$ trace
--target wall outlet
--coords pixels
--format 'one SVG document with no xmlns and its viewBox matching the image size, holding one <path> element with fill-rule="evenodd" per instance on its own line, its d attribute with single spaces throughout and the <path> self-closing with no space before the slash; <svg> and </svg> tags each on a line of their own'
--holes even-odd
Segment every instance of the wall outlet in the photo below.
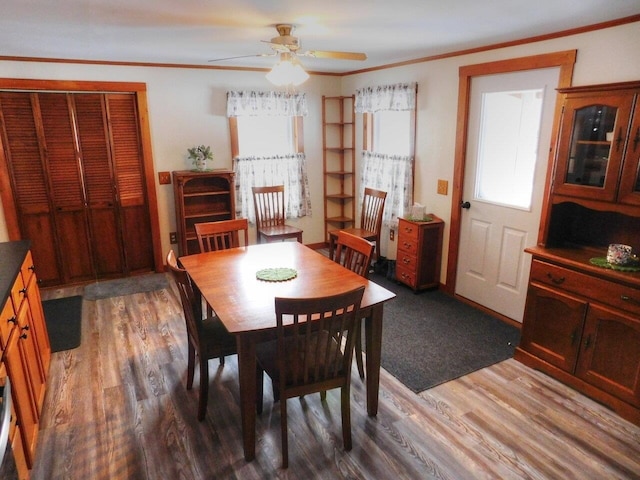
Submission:
<svg viewBox="0 0 640 480">
<path fill-rule="evenodd" d="M 390 229 L 390 241 L 394 241 L 395 233 L 396 232 L 392 229 Z"/>
<path fill-rule="evenodd" d="M 178 243 L 177 236 L 177 232 L 170 232 L 170 244 L 176 244 Z"/>
<path fill-rule="evenodd" d="M 443 195 L 447 195 L 448 191 L 448 182 L 449 181 L 440 179 L 438 180 L 437 189 L 437 193 Z"/>
<path fill-rule="evenodd" d="M 158 172 L 159 184 L 163 185 L 164 184 L 171 184 L 171 177 L 170 172 L 163 171 L 165 172 Z"/>
</svg>

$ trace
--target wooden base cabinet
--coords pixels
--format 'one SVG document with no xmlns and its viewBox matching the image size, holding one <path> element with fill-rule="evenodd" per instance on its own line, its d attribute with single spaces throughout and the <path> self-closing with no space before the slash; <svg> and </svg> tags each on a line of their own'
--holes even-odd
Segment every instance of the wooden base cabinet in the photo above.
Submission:
<svg viewBox="0 0 640 480">
<path fill-rule="evenodd" d="M 439 218 L 431 214 L 432 222 L 414 222 L 400 217 L 398 228 L 398 241 L 396 267 L 396 279 L 412 288 L 416 291 L 439 286 L 440 280 L 441 258 L 444 222 Z"/>
<path fill-rule="evenodd" d="M 0 290 L 3 299 L 0 308 L 0 347 L 1 359 L 11 383 L 15 409 L 17 430 L 14 434 L 13 443 L 14 453 L 21 478 L 28 478 L 28 471 L 33 467 L 39 428 L 39 422 L 43 407 L 48 369 L 50 362 L 50 346 L 39 293 L 35 271 L 28 246 L 28 241 L 0 243 Z"/>
<path fill-rule="evenodd" d="M 551 375 L 610 407 L 634 423 L 640 424 L 640 275 L 614 272 L 590 265 L 588 252 L 562 257 L 547 256 L 545 249 L 526 249 L 534 255 L 523 325 L 521 342 L 514 357 L 526 364 Z M 545 257 L 537 256 L 541 252 L 545 252 Z"/>
</svg>

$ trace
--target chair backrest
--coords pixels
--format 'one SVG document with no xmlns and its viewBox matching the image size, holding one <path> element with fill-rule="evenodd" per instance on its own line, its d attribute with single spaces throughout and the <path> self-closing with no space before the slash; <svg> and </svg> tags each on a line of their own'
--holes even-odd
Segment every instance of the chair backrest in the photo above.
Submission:
<svg viewBox="0 0 640 480">
<path fill-rule="evenodd" d="M 203 252 L 222 250 L 240 246 L 239 232 L 244 230 L 244 246 L 248 246 L 248 222 L 245 218 L 241 219 L 226 220 L 214 222 L 205 222 L 195 224 L 195 229 L 200 247 L 200 251 Z"/>
<path fill-rule="evenodd" d="M 277 322 L 278 361 L 280 374 L 279 383 L 287 389 L 321 384 L 326 385 L 327 389 L 334 388 L 349 378 L 356 333 L 359 331 L 359 310 L 364 290 L 363 286 L 354 290 L 328 297 L 310 298 L 275 298 L 275 307 Z"/>
<path fill-rule="evenodd" d="M 200 338 L 200 333 L 202 329 L 202 305 L 196 298 L 190 278 L 185 270 L 179 267 L 174 251 L 170 249 L 165 260 L 170 273 L 175 282 L 179 292 L 183 309 L 189 339 L 196 348 Z"/>
<path fill-rule="evenodd" d="M 374 249 L 374 244 L 361 237 L 349 233 L 344 231 L 339 231 L 336 243 L 336 250 L 334 256 L 334 260 L 350 270 L 365 278 L 368 278 L 369 270 Z"/>
<path fill-rule="evenodd" d="M 382 219 L 387 192 L 382 191 L 370 188 L 365 188 L 361 214 L 361 224 L 360 228 L 375 232 L 377 235 L 381 229 Z"/>
<path fill-rule="evenodd" d="M 276 186 L 252 187 L 257 227 L 259 229 L 264 227 L 285 225 L 284 185 Z"/>
</svg>

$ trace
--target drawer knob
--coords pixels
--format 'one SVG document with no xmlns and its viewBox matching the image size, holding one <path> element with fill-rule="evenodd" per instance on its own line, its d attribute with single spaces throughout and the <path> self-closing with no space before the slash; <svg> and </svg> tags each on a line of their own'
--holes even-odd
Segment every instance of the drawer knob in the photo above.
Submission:
<svg viewBox="0 0 640 480">
<path fill-rule="evenodd" d="M 7 323 L 13 323 L 14 325 L 18 323 L 17 322 L 16 316 L 13 316 L 7 320 Z"/>
<path fill-rule="evenodd" d="M 410 259 L 405 257 L 406 258 L 402 258 L 404 259 L 402 260 L 405 265 L 410 263 Z"/>
<path fill-rule="evenodd" d="M 559 285 L 565 282 L 565 277 L 555 277 L 549 272 L 548 271 L 547 276 L 554 284 Z"/>
<path fill-rule="evenodd" d="M 631 303 L 640 305 L 640 301 L 626 295 L 621 295 L 620 298 L 623 301 L 629 302 Z"/>
</svg>

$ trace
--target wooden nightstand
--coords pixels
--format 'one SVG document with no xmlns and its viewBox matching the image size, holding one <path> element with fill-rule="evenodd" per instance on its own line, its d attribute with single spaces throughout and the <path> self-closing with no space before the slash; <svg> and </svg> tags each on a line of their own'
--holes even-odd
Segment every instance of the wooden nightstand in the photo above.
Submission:
<svg viewBox="0 0 640 480">
<path fill-rule="evenodd" d="M 403 218 L 399 218 L 396 275 L 397 280 L 411 287 L 416 291 L 429 288 L 438 287 L 440 282 L 441 257 L 444 221 L 432 214 L 428 214 L 433 219 L 428 222 L 421 222 L 411 221 Z"/>
</svg>

